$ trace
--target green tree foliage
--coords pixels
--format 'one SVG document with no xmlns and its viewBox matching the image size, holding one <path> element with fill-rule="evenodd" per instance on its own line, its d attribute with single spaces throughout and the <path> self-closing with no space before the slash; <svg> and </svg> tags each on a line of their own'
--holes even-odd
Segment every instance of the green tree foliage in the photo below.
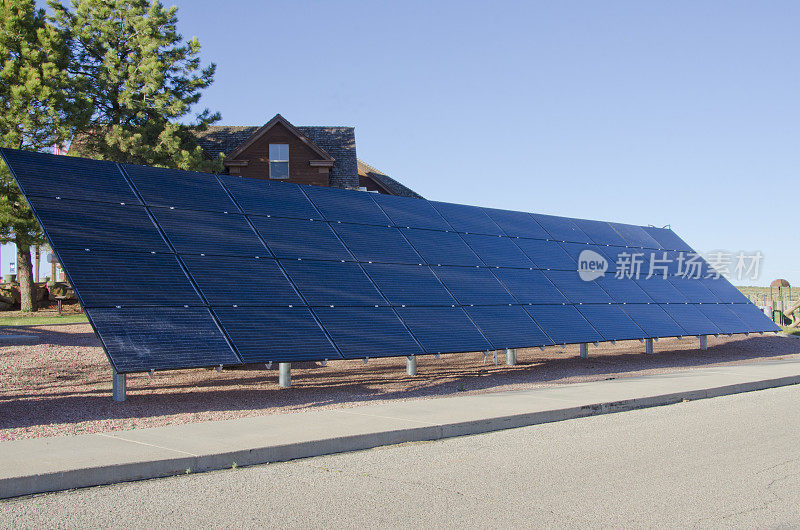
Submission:
<svg viewBox="0 0 800 530">
<path fill-rule="evenodd" d="M 200 45 L 195 37 L 186 42 L 177 31 L 176 7 L 164 8 L 160 2 L 143 0 L 74 0 L 70 10 L 55 0 L 50 1 L 55 23 L 59 29 L 69 34 L 75 61 L 69 72 L 84 82 L 83 96 L 93 103 L 94 112 L 88 125 L 76 139 L 75 153 L 87 156 L 122 162 L 196 170 L 217 171 L 222 169 L 221 160 L 209 160 L 197 143 L 189 127 L 202 128 L 219 119 L 219 114 L 202 111 L 191 126 L 181 124 L 201 97 L 201 91 L 212 83 L 215 70 L 215 64 L 201 68 L 199 56 Z"/>
<path fill-rule="evenodd" d="M 75 127 L 87 116 L 86 109 L 75 95 L 67 68 L 70 62 L 70 53 L 63 34 L 47 23 L 44 11 L 36 9 L 33 0 L 0 0 L 0 146 L 38 151 L 63 144 L 72 134 Z M 44 239 L 36 221 L 5 165 L 0 163 L 0 242 L 13 241 L 17 247 L 17 275 L 20 285 L 23 310 L 36 310 L 30 256 L 30 246 L 44 243 Z"/>
</svg>

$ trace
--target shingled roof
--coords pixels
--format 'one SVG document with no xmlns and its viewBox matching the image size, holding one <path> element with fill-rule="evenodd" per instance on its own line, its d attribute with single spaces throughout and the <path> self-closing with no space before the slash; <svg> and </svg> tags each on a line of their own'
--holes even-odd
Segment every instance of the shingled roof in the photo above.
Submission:
<svg viewBox="0 0 800 530">
<path fill-rule="evenodd" d="M 415 198 L 423 198 L 422 196 L 370 165 L 357 158 L 358 170 L 359 174 L 367 176 L 389 190 L 394 194 L 399 196 Z"/>
</svg>

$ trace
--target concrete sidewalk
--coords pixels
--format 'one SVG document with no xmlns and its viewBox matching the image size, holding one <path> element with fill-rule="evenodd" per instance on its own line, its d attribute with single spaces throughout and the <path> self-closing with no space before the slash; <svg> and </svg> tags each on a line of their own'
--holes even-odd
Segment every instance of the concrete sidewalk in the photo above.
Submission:
<svg viewBox="0 0 800 530">
<path fill-rule="evenodd" d="M 0 443 L 0 498 L 257 464 L 295 459 L 413 441 L 431 440 L 647 407 L 800 383 L 800 359 L 766 361 L 745 365 L 694 369 L 676 373 L 564 385 L 550 388 L 398 402 L 350 408 L 257 417 L 86 435 L 22 440 Z"/>
</svg>

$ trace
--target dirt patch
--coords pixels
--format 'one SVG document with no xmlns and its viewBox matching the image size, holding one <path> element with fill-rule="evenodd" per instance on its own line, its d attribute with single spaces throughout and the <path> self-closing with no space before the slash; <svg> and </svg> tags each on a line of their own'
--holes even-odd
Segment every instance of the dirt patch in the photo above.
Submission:
<svg viewBox="0 0 800 530">
<path fill-rule="evenodd" d="M 644 356 L 644 346 L 636 340 L 590 347 L 590 359 L 579 359 L 577 347 L 518 350 L 518 366 L 504 366 L 502 354 L 498 366 L 478 353 L 418 357 L 418 376 L 405 375 L 405 358 L 371 359 L 365 366 L 362 361 L 330 361 L 326 367 L 293 369 L 291 389 L 278 389 L 275 369 L 215 370 L 198 369 L 157 372 L 152 379 L 146 374 L 128 375 L 128 402 L 116 403 L 111 400 L 111 370 L 102 348 L 88 324 L 15 328 L 7 333 L 35 335 L 37 343 L 0 346 L 0 440 L 90 433 L 327 408 L 356 406 L 389 400 L 414 399 L 542 387 L 605 379 L 671 372 L 718 365 L 751 363 L 770 358 L 783 358 L 800 355 L 800 340 L 781 336 L 709 337 L 709 350 L 700 352 L 697 339 L 656 341 L 656 355 Z"/>
</svg>

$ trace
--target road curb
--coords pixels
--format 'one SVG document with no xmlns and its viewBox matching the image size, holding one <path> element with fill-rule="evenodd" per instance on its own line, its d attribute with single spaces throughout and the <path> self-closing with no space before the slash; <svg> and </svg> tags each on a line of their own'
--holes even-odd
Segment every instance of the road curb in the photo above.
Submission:
<svg viewBox="0 0 800 530">
<path fill-rule="evenodd" d="M 499 415 L 495 417 L 389 429 L 347 436 L 336 436 L 295 443 L 271 444 L 246 449 L 188 456 L 184 455 L 173 457 L 109 465 L 87 466 L 65 471 L 0 478 L 0 499 L 17 497 L 34 494 L 126 482 L 284 461 L 366 449 L 409 442 L 429 441 L 586 417 L 653 407 L 791 385 L 800 384 L 800 374 L 782 377 L 619 400 L 544 410 Z"/>
</svg>

